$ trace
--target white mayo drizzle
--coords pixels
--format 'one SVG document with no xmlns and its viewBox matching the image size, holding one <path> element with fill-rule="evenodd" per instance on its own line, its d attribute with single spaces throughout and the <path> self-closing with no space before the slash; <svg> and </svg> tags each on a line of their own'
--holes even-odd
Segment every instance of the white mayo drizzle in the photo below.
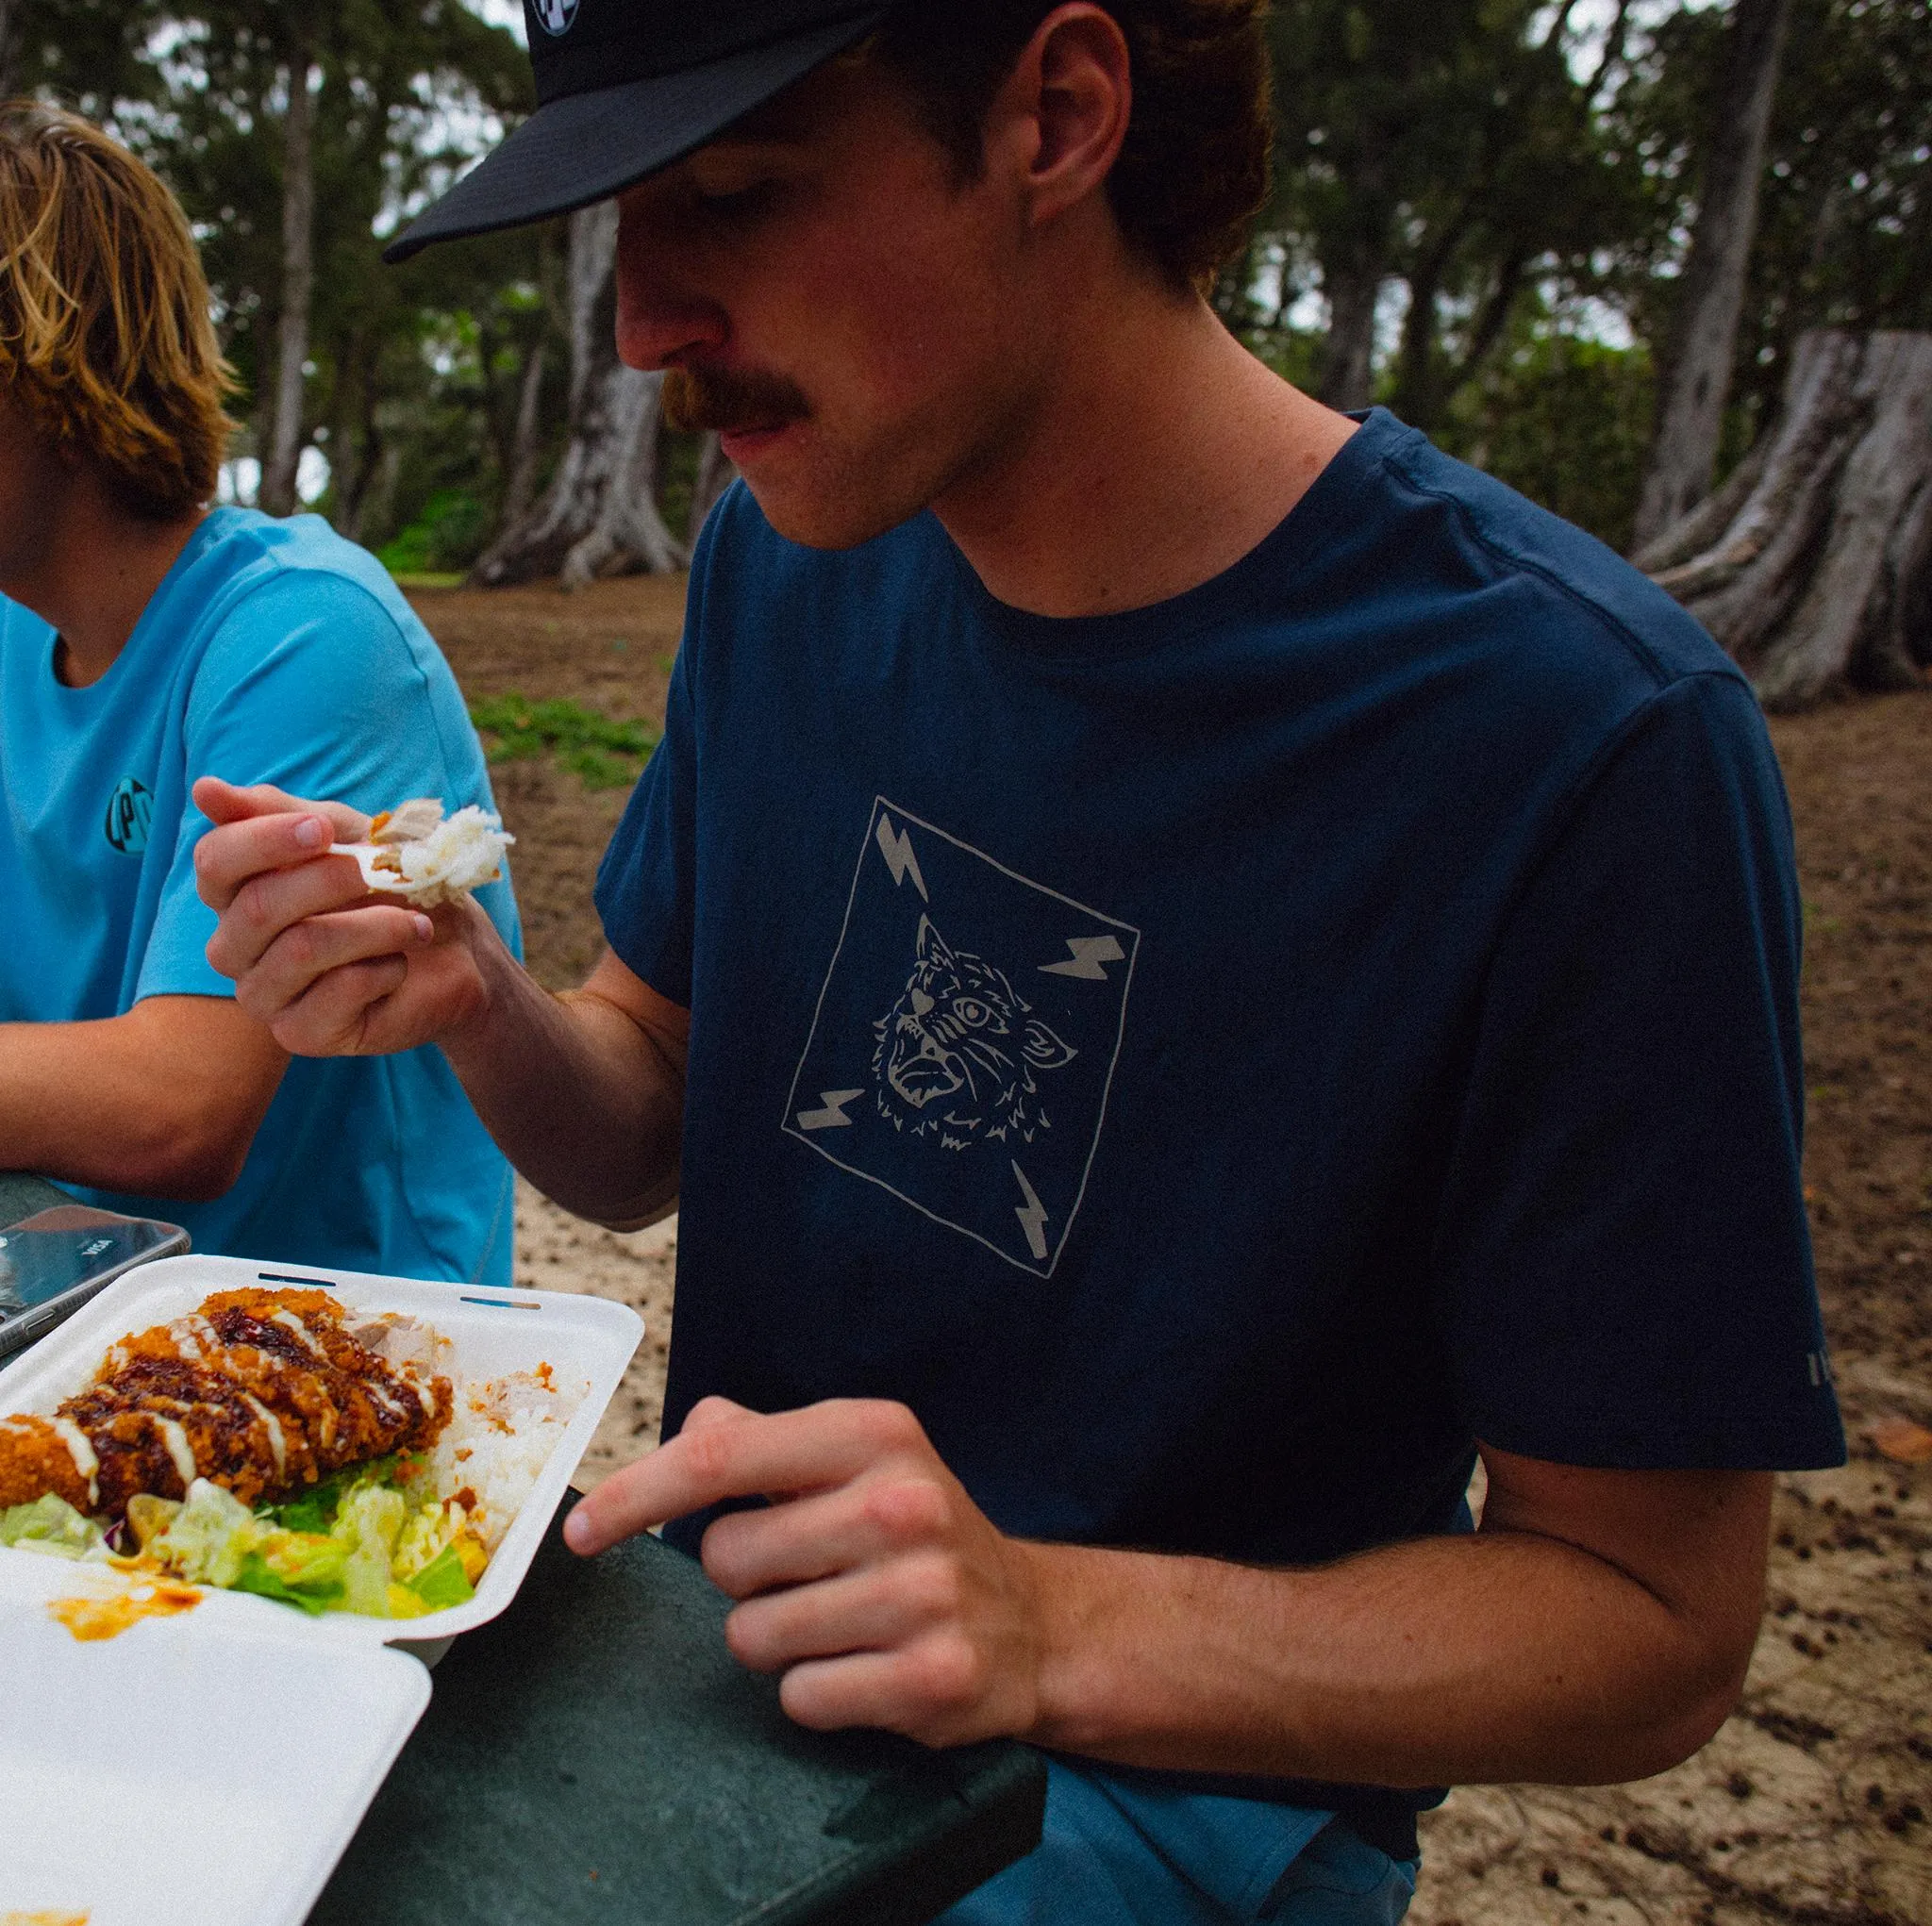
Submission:
<svg viewBox="0 0 1932 1926">
<path fill-rule="evenodd" d="M 98 1458 L 88 1437 L 74 1421 L 58 1416 L 50 1421 L 67 1449 L 77 1473 L 86 1483 L 90 1508 L 98 1503 Z"/>
<path fill-rule="evenodd" d="M 325 1349 L 314 1337 L 298 1317 L 285 1309 L 278 1309 L 272 1313 L 269 1320 L 279 1324 L 295 1336 L 313 1354 L 326 1362 L 328 1354 Z"/>
<path fill-rule="evenodd" d="M 251 1395 L 243 1392 L 244 1400 L 260 1420 L 266 1430 L 278 1479 L 286 1473 L 286 1437 L 278 1420 L 271 1409 Z"/>
<path fill-rule="evenodd" d="M 185 1490 L 199 1475 L 198 1469 L 183 1427 L 174 1420 L 157 1417 L 154 1420 Z"/>
<path fill-rule="evenodd" d="M 181 1352 L 197 1362 L 205 1361 L 210 1354 L 221 1350 L 220 1339 L 210 1323 L 199 1315 L 193 1315 L 181 1320 L 177 1327 Z"/>
</svg>

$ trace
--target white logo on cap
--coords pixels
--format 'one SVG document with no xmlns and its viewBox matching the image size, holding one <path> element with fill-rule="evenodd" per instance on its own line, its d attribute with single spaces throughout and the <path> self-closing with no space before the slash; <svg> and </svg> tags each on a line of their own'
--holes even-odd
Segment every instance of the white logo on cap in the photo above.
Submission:
<svg viewBox="0 0 1932 1926">
<path fill-rule="evenodd" d="M 561 36 L 569 30 L 577 11 L 579 0 L 534 0 L 533 9 L 540 23 L 546 32 L 553 36 Z"/>
</svg>

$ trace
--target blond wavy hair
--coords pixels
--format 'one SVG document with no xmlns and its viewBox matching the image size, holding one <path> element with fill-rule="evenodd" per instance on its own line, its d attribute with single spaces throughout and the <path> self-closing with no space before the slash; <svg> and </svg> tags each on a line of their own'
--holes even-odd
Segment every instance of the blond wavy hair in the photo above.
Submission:
<svg viewBox="0 0 1932 1926">
<path fill-rule="evenodd" d="M 93 463 L 116 499 L 135 514 L 160 521 L 185 517 L 212 498 L 231 423 L 223 406 L 236 385 L 211 326 L 208 287 L 186 217 L 169 191 L 147 166 L 100 130 L 74 114 L 27 100 L 0 104 L 0 388 L 23 408 L 37 434 Z"/>
</svg>

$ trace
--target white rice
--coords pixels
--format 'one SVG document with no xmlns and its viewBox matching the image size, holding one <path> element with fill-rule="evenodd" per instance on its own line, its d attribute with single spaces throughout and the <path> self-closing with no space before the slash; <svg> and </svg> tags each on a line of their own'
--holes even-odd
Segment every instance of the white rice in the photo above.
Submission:
<svg viewBox="0 0 1932 1926">
<path fill-rule="evenodd" d="M 523 1371 L 490 1380 L 458 1381 L 453 1418 L 430 1456 L 434 1491 L 440 1502 L 472 1493 L 470 1524 L 493 1554 L 590 1388 L 588 1381 L 570 1386 L 546 1372 Z"/>
<path fill-rule="evenodd" d="M 424 907 L 454 901 L 499 874 L 503 854 L 516 839 L 502 829 L 500 818 L 471 804 L 438 822 L 424 834 L 407 840 L 332 845 L 331 854 L 354 855 L 371 889 L 398 895 Z M 401 864 L 401 873 L 376 864 L 391 857 Z M 439 812 L 441 805 L 421 798 Z"/>
</svg>

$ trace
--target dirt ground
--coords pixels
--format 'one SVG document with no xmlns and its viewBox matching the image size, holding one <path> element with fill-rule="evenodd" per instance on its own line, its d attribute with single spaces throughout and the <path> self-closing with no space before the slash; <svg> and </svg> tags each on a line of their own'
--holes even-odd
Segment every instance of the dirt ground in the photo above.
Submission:
<svg viewBox="0 0 1932 1926">
<path fill-rule="evenodd" d="M 1844 704 L 1772 723 L 1792 795 L 1808 924 L 1805 1000 L 1809 1119 L 1807 1168 L 1823 1297 L 1854 1454 L 1846 1469 L 1781 1479 L 1765 1627 L 1741 1708 L 1705 1752 L 1674 1772 L 1635 1786 L 1577 1791 L 1520 1787 L 1461 1789 L 1426 1824 L 1424 1883 L 1410 1917 L 1417 1926 L 1615 1926 L 1782 1922 L 1784 1926 L 1932 1926 L 1932 1466 L 1888 1462 L 1871 1441 L 1874 1425 L 1900 1417 L 1932 1427 L 1932 691 Z M 471 695 L 566 696 L 615 717 L 658 719 L 681 615 L 682 579 L 647 577 L 565 595 L 550 588 L 414 597 Z M 533 970 L 553 986 L 580 978 L 600 942 L 590 898 L 593 866 L 625 801 L 542 763 L 520 761 L 498 769 L 498 798 L 519 842 L 516 870 Z M 649 1335 L 586 1468 L 594 1476 L 656 1441 L 671 1306 L 675 1222 L 626 1238 L 578 1222 L 527 1192 L 519 1216 L 518 1275 L 525 1284 L 593 1290 L 639 1304 Z"/>
</svg>

